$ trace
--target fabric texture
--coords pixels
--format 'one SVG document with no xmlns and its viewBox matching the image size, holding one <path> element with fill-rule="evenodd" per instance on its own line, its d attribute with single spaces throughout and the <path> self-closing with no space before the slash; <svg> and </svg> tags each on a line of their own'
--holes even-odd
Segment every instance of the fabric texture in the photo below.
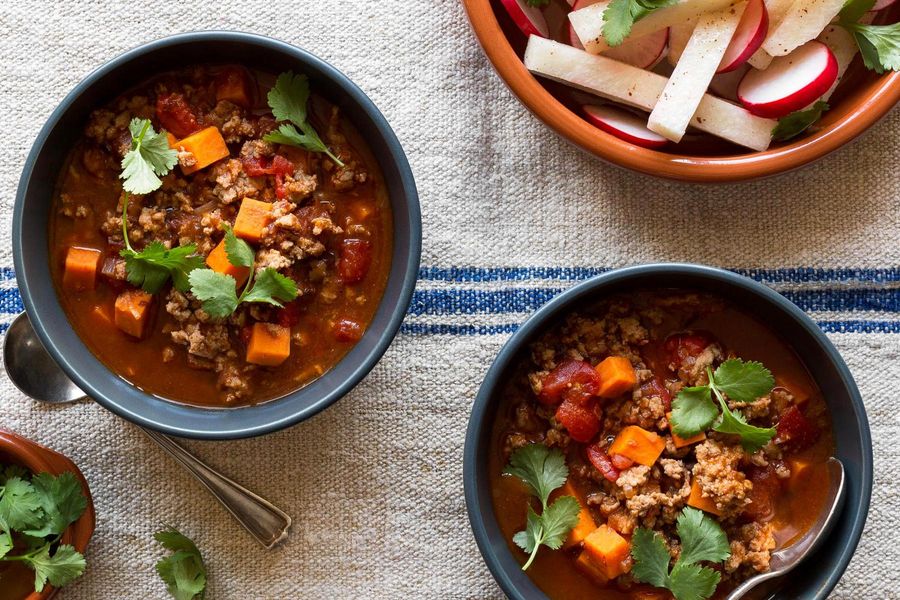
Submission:
<svg viewBox="0 0 900 600">
<path fill-rule="evenodd" d="M 99 519 L 84 577 L 60 596 L 70 600 L 168 597 L 152 566 L 163 553 L 151 536 L 163 523 L 176 526 L 195 539 L 209 562 L 211 599 L 336 598 L 502 598 L 484 564 L 469 529 L 462 489 L 462 451 L 469 410 L 484 372 L 511 331 L 537 307 L 561 290 L 604 269 L 647 262 L 690 261 L 737 269 L 786 293 L 821 324 L 847 360 L 865 398 L 874 438 L 875 486 L 865 536 L 834 598 L 900 598 L 900 423 L 895 395 L 900 375 L 900 182 L 893 164 L 900 152 L 900 112 L 895 111 L 862 139 L 805 170 L 759 183 L 706 187 L 675 184 L 625 172 L 583 154 L 541 125 L 504 87 L 477 46 L 460 5 L 453 0 L 292 2 L 280 0 L 199 0 L 195 2 L 18 0 L 0 6 L 0 323 L 8 324 L 21 307 L 12 270 L 10 218 L 21 167 L 40 126 L 64 95 L 91 70 L 133 46 L 174 33 L 202 29 L 233 29 L 274 36 L 309 50 L 340 68 L 374 99 L 396 131 L 409 156 L 421 193 L 424 225 L 423 266 L 416 295 L 402 331 L 379 365 L 351 394 L 320 415 L 288 431 L 242 442 L 185 444 L 220 469 L 285 509 L 296 521 L 288 542 L 273 551 L 262 550 L 195 481 L 130 425 L 92 403 L 49 408 L 32 402 L 0 378 L 0 425 L 61 450 L 80 465 L 92 487 Z"/>
</svg>

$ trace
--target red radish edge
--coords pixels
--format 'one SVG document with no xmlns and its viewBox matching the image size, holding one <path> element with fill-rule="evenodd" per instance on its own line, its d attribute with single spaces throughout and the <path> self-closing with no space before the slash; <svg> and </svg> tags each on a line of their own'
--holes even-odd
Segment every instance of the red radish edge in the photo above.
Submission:
<svg viewBox="0 0 900 600">
<path fill-rule="evenodd" d="M 768 13 L 763 0 L 749 0 L 748 4 L 729 45 L 725 52 L 716 73 L 725 73 L 734 70 L 746 62 L 761 46 L 767 36 L 769 23 Z"/>
<path fill-rule="evenodd" d="M 660 62 L 665 54 L 669 39 L 669 28 L 637 38 L 625 41 L 622 45 L 603 52 L 602 55 L 631 65 L 643 69 L 650 69 Z M 585 49 L 570 22 L 568 26 L 571 47 Z M 575 0 L 572 10 L 576 11 L 598 3 L 602 0 Z"/>
<path fill-rule="evenodd" d="M 583 109 L 588 121 L 600 129 L 618 138 L 638 146 L 646 148 L 659 148 L 667 145 L 669 140 L 646 128 L 646 123 L 631 113 L 611 106 L 585 105 Z"/>
<path fill-rule="evenodd" d="M 751 69 L 744 77 L 738 87 L 738 96 L 741 103 L 748 111 L 757 116 L 768 118 L 780 118 L 811 104 L 829 90 L 837 78 L 838 64 L 834 55 L 826 45 L 817 41 L 811 41 L 785 56 L 777 57 L 765 71 Z M 824 59 L 824 63 L 819 71 L 807 81 L 791 81 L 791 74 L 796 80 L 797 70 L 806 61 Z M 787 93 L 779 97 L 765 98 L 753 97 L 761 88 L 778 85 Z M 827 53 L 820 57 L 821 52 Z"/>
<path fill-rule="evenodd" d="M 543 15 L 539 8 L 527 4 L 526 0 L 501 0 L 502 4 L 513 21 L 517 26 L 526 36 L 535 35 L 549 39 L 549 28 Z"/>
</svg>

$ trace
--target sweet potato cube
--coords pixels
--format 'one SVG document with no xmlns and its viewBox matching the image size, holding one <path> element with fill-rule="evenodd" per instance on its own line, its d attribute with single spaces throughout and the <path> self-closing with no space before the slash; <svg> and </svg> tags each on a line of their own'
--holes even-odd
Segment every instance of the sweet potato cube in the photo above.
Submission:
<svg viewBox="0 0 900 600">
<path fill-rule="evenodd" d="M 703 496 L 702 489 L 695 478 L 692 482 L 690 495 L 687 504 L 693 507 L 718 516 L 721 516 L 722 512 L 717 507 L 714 500 L 712 498 Z"/>
<path fill-rule="evenodd" d="M 178 144 L 176 136 L 169 132 L 166 132 L 167 142 L 168 140 L 169 147 L 173 149 L 177 149 L 178 148 Z"/>
<path fill-rule="evenodd" d="M 628 426 L 623 428 L 609 447 L 607 452 L 610 456 L 617 454 L 624 456 L 641 465 L 652 466 L 660 456 L 665 447 L 665 440 L 657 434 L 646 430 L 638 426 Z"/>
<path fill-rule="evenodd" d="M 609 580 L 604 573 L 596 564 L 587 551 L 582 551 L 578 556 L 576 560 L 576 565 L 582 572 L 599 585 L 606 585 L 609 581 Z"/>
<path fill-rule="evenodd" d="M 267 323 L 254 323 L 246 353 L 246 359 L 248 363 L 266 366 L 277 366 L 284 362 L 290 355 L 290 329 L 279 325 Z"/>
<path fill-rule="evenodd" d="M 98 269 L 101 256 L 101 251 L 94 249 L 77 247 L 73 246 L 68 249 L 66 257 L 63 278 L 63 286 L 67 289 L 77 291 L 94 290 Z"/>
<path fill-rule="evenodd" d="M 210 252 L 206 259 L 206 264 L 215 272 L 231 276 L 235 279 L 237 287 L 241 288 L 247 280 L 250 274 L 250 268 L 232 265 L 228 259 L 224 239 Z"/>
<path fill-rule="evenodd" d="M 255 200 L 246 197 L 242 202 L 233 229 L 236 236 L 250 242 L 258 242 L 261 238 L 266 227 L 272 219 L 272 204 Z"/>
<path fill-rule="evenodd" d="M 602 574 L 609 579 L 613 579 L 629 570 L 629 566 L 626 561 L 630 555 L 630 543 L 616 531 L 604 524 L 599 527 L 584 539 L 584 553 L 595 565 Z"/>
<path fill-rule="evenodd" d="M 595 530 L 597 526 L 592 516 L 583 499 L 583 495 L 579 492 L 571 482 L 567 480 L 563 487 L 559 491 L 554 494 L 554 498 L 561 496 L 571 496 L 577 499 L 581 507 L 579 515 L 579 520 L 575 527 L 571 530 L 566 540 L 563 545 L 563 548 L 570 548 L 582 542 L 589 534 Z"/>
<path fill-rule="evenodd" d="M 230 155 L 227 145 L 217 127 L 213 126 L 201 130 L 181 140 L 176 142 L 176 147 L 192 154 L 196 163 L 188 167 L 182 165 L 182 172 L 186 175 L 200 170 Z"/>
<path fill-rule="evenodd" d="M 600 377 L 601 382 L 598 395 L 604 398 L 615 398 L 631 390 L 635 385 L 637 381 L 634 369 L 630 361 L 626 357 L 611 356 L 599 363 L 595 368 Z"/>
<path fill-rule="evenodd" d="M 150 315 L 150 311 L 153 295 L 139 289 L 129 289 L 119 294 L 115 302 L 114 319 L 115 325 L 124 332 L 136 338 L 141 338 L 145 335 Z"/>
<path fill-rule="evenodd" d="M 688 438 L 682 438 L 675 433 L 671 426 L 671 411 L 666 416 L 669 421 L 672 439 L 676 448 L 681 448 L 697 443 L 706 439 L 706 434 L 702 431 Z"/>
<path fill-rule="evenodd" d="M 225 100 L 246 108 L 250 107 L 252 103 L 252 84 L 250 76 L 246 69 L 239 67 L 225 67 L 217 76 L 215 82 L 217 102 Z"/>
</svg>

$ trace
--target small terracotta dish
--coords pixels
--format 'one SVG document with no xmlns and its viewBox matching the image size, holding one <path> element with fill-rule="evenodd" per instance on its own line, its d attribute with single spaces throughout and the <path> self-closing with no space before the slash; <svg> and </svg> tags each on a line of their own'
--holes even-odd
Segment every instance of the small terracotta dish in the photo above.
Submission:
<svg viewBox="0 0 900 600">
<path fill-rule="evenodd" d="M 0 429 L 0 464 L 17 464 L 35 473 L 46 472 L 56 476 L 66 471 L 74 473 L 80 482 L 88 502 L 86 510 L 78 520 L 69 527 L 63 535 L 61 542 L 76 547 L 74 548 L 83 554 L 95 529 L 95 511 L 89 487 L 83 475 L 76 465 L 66 457 L 52 450 L 12 432 Z M 58 590 L 48 584 L 41 593 L 31 593 L 24 600 L 47 600 L 55 596 Z"/>
<path fill-rule="evenodd" d="M 616 165 L 643 173 L 671 179 L 707 183 L 749 180 L 783 173 L 814 162 L 856 138 L 886 115 L 900 99 L 900 72 L 889 72 L 881 76 L 865 69 L 858 56 L 829 103 L 831 108 L 822 118 L 816 130 L 787 143 L 775 144 L 765 152 L 741 151 L 737 146 L 717 144 L 714 139 L 703 136 L 698 143 L 673 145 L 660 150 L 647 149 L 622 140 L 600 130 L 579 115 L 576 104 L 561 101 L 563 85 L 533 77 L 522 62 L 526 39 L 505 12 L 499 0 L 462 0 L 475 34 L 494 68 L 511 90 L 532 113 L 561 136 L 586 151 Z M 900 13 L 900 2 L 885 11 L 884 22 L 896 22 Z"/>
</svg>

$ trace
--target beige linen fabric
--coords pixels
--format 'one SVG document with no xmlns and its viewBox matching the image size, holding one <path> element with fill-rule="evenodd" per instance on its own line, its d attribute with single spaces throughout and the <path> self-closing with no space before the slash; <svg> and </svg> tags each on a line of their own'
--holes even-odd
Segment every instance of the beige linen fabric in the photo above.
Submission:
<svg viewBox="0 0 900 600">
<path fill-rule="evenodd" d="M 861 141 L 798 173 L 754 184 L 702 187 L 663 182 L 618 170 L 582 154 L 539 124 L 505 89 L 478 48 L 459 4 L 452 0 L 333 0 L 326 2 L 235 0 L 168 2 L 99 0 L 95 2 L 15 0 L 0 7 L 0 267 L 11 267 L 10 217 L 20 169 L 39 128 L 62 97 L 91 70 L 130 47 L 170 34 L 198 29 L 234 29 L 270 35 L 308 49 L 346 72 L 381 108 L 407 150 L 423 198 L 424 267 L 610 267 L 653 261 L 693 261 L 740 269 L 792 267 L 895 268 L 900 265 L 897 158 L 900 147 L 900 112 L 894 112 Z M 208 559 L 211 599 L 328 598 L 502 598 L 482 561 L 469 530 L 462 490 L 462 446 L 469 409 L 485 369 L 508 335 L 421 335 L 408 326 L 365 382 L 332 408 L 294 429 L 258 439 L 225 443 L 189 443 L 192 450 L 293 514 L 296 525 L 288 542 L 272 552 L 259 548 L 200 487 L 135 429 L 92 403 L 55 408 L 36 405 L 0 379 L 0 424 L 59 449 L 80 464 L 92 486 L 99 519 L 85 577 L 60 596 L 71 600 L 167 597 L 152 567 L 162 553 L 150 536 L 162 523 L 176 525 L 195 539 Z M 900 598 L 900 414 L 896 398 L 900 372 L 900 335 L 888 333 L 831 333 L 831 338 L 846 357 L 866 400 L 875 443 L 875 492 L 865 537 L 834 598 Z M 522 321 L 528 311 L 498 314 L 457 312 L 445 318 L 423 309 L 407 325 L 488 326 Z M 502 291 L 512 284 L 424 281 L 419 289 L 436 292 L 448 287 Z M 856 319 L 898 320 L 896 311 L 855 314 Z M 561 288 L 570 282 L 532 280 L 524 288 Z M 847 318 L 824 310 L 822 320 Z"/>
</svg>

